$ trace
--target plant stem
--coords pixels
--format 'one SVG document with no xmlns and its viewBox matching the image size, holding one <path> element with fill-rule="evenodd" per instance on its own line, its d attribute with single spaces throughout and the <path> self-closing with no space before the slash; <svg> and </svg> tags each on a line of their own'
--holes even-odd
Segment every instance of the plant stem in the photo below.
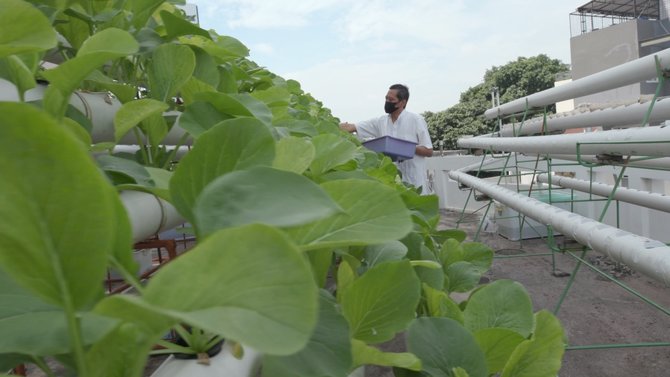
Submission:
<svg viewBox="0 0 670 377">
<path fill-rule="evenodd" d="M 190 345 L 190 332 L 187 330 L 181 325 L 176 325 L 174 328 L 174 329 L 178 334 L 186 343 Z"/>
<path fill-rule="evenodd" d="M 166 341 L 161 339 L 156 343 L 159 345 L 166 348 L 164 349 L 150 351 L 154 355 L 159 354 L 175 353 L 192 354 L 196 354 L 196 351 L 188 347 L 179 345 L 171 342 Z"/>
<path fill-rule="evenodd" d="M 122 276 L 125 281 L 126 281 L 141 295 L 143 292 L 144 287 L 142 286 L 140 282 L 137 278 L 137 276 L 129 272 L 117 259 L 110 255 L 110 263 Z"/>
<path fill-rule="evenodd" d="M 179 148 L 184 144 L 186 140 L 190 135 L 191 134 L 185 133 L 180 137 L 174 149 L 171 151 L 162 167 L 163 169 L 167 170 L 168 167 L 170 163 L 175 156 Z"/>
<path fill-rule="evenodd" d="M 205 349 L 206 350 L 208 350 L 218 343 L 224 339 L 222 336 L 216 336 L 213 338 L 206 344 Z"/>
<path fill-rule="evenodd" d="M 56 376 L 46 362 L 40 357 L 32 356 L 32 360 L 34 364 L 40 368 L 48 377 L 56 377 Z"/>
<path fill-rule="evenodd" d="M 80 329 L 80 322 L 69 296 L 64 297 L 65 305 L 65 311 L 69 336 L 72 343 L 71 345 L 73 352 L 79 376 L 88 376 L 83 346 Z"/>
<path fill-rule="evenodd" d="M 151 161 L 148 154 L 146 150 L 146 146 L 144 144 L 139 131 L 138 127 L 137 126 L 132 128 L 135 135 L 142 154 L 143 156 L 144 162 L 146 165 L 150 165 Z"/>
<path fill-rule="evenodd" d="M 73 297 L 63 275 L 63 270 L 60 264 L 60 260 L 55 255 L 55 253 L 51 253 L 51 258 L 58 283 L 58 287 L 62 297 L 62 306 L 66 319 L 67 326 L 71 349 L 77 370 L 79 376 L 88 376 L 83 342 L 80 327 L 80 323 L 72 297 Z"/>
</svg>

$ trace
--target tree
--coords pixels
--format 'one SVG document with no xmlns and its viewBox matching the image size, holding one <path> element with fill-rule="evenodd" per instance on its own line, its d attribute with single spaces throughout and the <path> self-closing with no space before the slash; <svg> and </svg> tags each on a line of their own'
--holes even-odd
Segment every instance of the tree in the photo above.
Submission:
<svg viewBox="0 0 670 377">
<path fill-rule="evenodd" d="M 530 58 L 520 57 L 515 61 L 499 67 L 494 66 L 485 72 L 483 83 L 469 88 L 461 94 L 459 103 L 443 111 L 437 112 L 427 112 L 422 115 L 426 120 L 433 143 L 438 144 L 442 141 L 445 149 L 457 149 L 457 139 L 467 135 L 477 135 L 494 131 L 496 124 L 496 120 L 486 120 L 482 115 L 491 105 L 491 93 L 494 88 L 498 88 L 501 104 L 553 87 L 556 74 L 568 71 L 570 67 L 557 59 L 552 59 L 543 54 Z M 555 113 L 555 105 L 547 108 L 548 112 Z"/>
</svg>

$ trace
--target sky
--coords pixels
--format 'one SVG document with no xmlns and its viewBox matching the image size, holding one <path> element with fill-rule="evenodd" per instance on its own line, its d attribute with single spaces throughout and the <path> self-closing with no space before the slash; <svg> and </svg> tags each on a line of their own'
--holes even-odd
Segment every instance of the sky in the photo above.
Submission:
<svg viewBox="0 0 670 377">
<path fill-rule="evenodd" d="M 504 65 L 521 57 L 530 57 L 543 54 L 570 64 L 571 14 L 588 0 L 287 0 L 188 0 L 198 6 L 200 26 L 238 39 L 250 49 L 250 59 L 283 78 L 297 80 L 303 89 L 330 109 L 342 121 L 355 122 L 383 115 L 384 98 L 390 84 L 401 83 L 409 86 L 410 94 L 407 110 L 417 113 L 442 111 L 458 103 L 461 93 L 482 82 L 486 70 Z M 573 21 L 573 29 L 579 26 Z"/>
</svg>

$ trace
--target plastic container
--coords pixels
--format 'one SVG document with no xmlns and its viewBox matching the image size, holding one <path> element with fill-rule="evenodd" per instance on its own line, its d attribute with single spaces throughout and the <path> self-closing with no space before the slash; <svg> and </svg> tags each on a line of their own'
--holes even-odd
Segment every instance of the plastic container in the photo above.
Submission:
<svg viewBox="0 0 670 377">
<path fill-rule="evenodd" d="M 399 161 L 411 159 L 414 157 L 417 143 L 410 141 L 389 136 L 385 136 L 377 138 L 361 143 L 367 148 L 377 152 L 380 152 L 388 156 L 394 161 Z"/>
</svg>

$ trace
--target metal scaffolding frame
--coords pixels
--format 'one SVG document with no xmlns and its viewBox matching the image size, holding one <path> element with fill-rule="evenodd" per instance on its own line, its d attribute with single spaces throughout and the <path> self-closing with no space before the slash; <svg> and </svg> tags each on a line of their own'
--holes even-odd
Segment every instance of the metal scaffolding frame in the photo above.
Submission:
<svg viewBox="0 0 670 377">
<path fill-rule="evenodd" d="M 570 14 L 571 36 L 583 34 L 627 21 L 633 19 L 641 18 L 653 20 L 658 20 L 660 17 L 660 7 L 659 0 L 592 0 L 577 8 L 577 10 Z"/>
<path fill-rule="evenodd" d="M 475 237 L 477 241 L 492 204 L 496 201 L 516 210 L 520 234 L 528 218 L 546 226 L 546 233 L 536 232 L 544 239 L 552 252 L 532 255 L 552 255 L 552 270 L 556 272 L 555 255 L 561 254 L 569 256 L 577 262 L 553 312 L 558 313 L 583 264 L 669 317 L 670 309 L 660 305 L 586 260 L 585 256 L 590 251 L 600 252 L 619 263 L 625 263 L 641 273 L 670 286 L 670 248 L 666 244 L 619 229 L 619 200 L 668 212 L 670 200 L 663 195 L 621 188 L 626 169 L 658 169 L 670 171 L 670 127 L 648 125 L 670 119 L 666 99 L 657 99 L 661 88 L 670 70 L 670 49 L 660 52 L 584 78 L 491 108 L 484 115 L 490 119 L 498 119 L 499 130 L 492 134 L 459 140 L 459 147 L 484 150 L 481 163 L 449 172 L 448 177 L 471 189 L 458 222 L 464 222 L 466 209 L 472 197 L 485 198 L 488 202 L 476 211 L 484 211 Z M 559 101 L 607 90 L 654 77 L 658 78 L 658 89 L 653 99 L 645 104 L 600 110 L 596 113 L 573 113 L 548 119 L 547 107 Z M 560 165 L 585 167 L 593 178 L 593 169 L 602 166 L 611 166 L 618 171 L 613 185 L 554 176 L 554 169 Z M 574 213 L 575 190 L 589 194 L 583 201 L 602 201 L 605 205 L 597 219 L 590 219 Z M 669 340 L 662 342 L 649 342 L 568 346 L 568 350 L 634 347 L 669 347 Z M 604 128 L 630 127 L 626 129 L 566 135 L 548 135 L 550 131 L 597 126 Z M 552 198 L 552 191 L 569 189 L 569 211 L 552 206 L 557 200 Z M 557 231 L 575 240 L 582 246 L 576 250 L 558 246 L 554 238 Z M 603 221 L 612 203 L 616 204 L 616 226 L 605 225 Z M 488 169 L 500 172 L 495 183 L 477 177 Z M 530 109 L 544 107 L 544 117 L 525 121 Z M 519 126 L 502 127 L 502 120 L 510 116 L 523 119 Z M 548 193 L 548 204 L 535 199 L 532 194 L 544 190 Z M 529 187 L 522 189 L 520 183 L 527 174 L 531 176 Z M 554 163 L 557 159 L 573 161 L 568 163 Z M 523 242 L 521 233 L 518 239 Z"/>
</svg>

